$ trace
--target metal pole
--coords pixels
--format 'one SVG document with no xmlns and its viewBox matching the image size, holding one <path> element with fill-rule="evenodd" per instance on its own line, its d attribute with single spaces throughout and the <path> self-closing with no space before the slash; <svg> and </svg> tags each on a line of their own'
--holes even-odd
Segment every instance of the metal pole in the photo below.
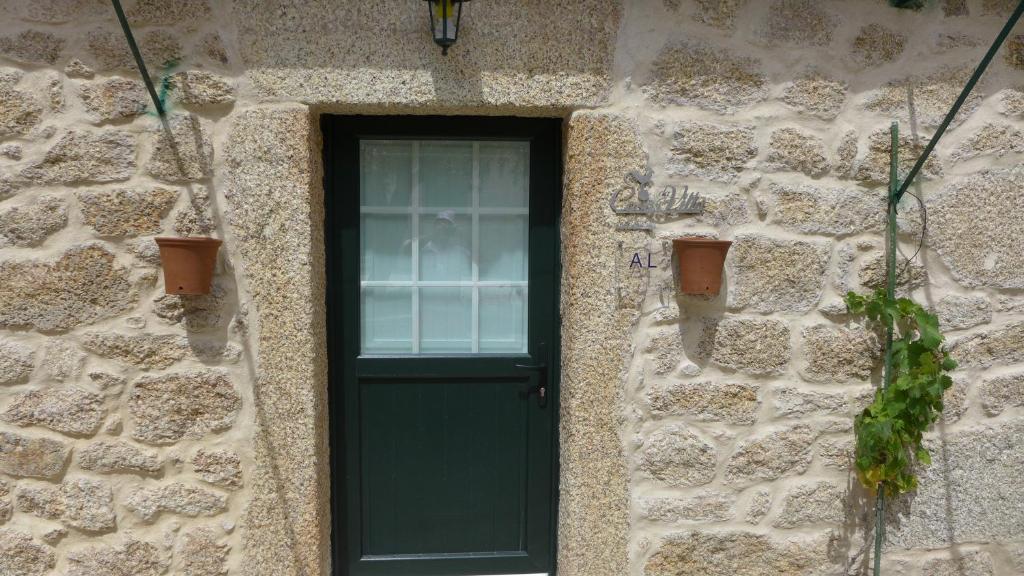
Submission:
<svg viewBox="0 0 1024 576">
<path fill-rule="evenodd" d="M 889 300 L 895 299 L 897 236 L 896 208 L 898 187 L 899 125 L 894 121 L 890 127 L 891 137 L 890 168 L 889 173 L 887 239 L 887 263 L 886 268 L 887 276 L 886 293 Z M 876 496 L 874 558 L 874 576 L 881 576 L 881 553 L 885 530 L 884 516 L 885 504 L 885 487 L 879 483 Z M 894 327 L 891 317 L 885 316 L 886 332 L 884 368 L 882 386 L 883 391 L 890 384 L 892 376 Z"/>
<path fill-rule="evenodd" d="M 141 74 L 146 87 L 152 99 L 158 114 L 162 119 L 165 115 L 165 110 L 158 96 L 148 73 L 140 51 L 137 45 L 119 0 L 112 0 L 113 6 L 134 58 Z"/>
<path fill-rule="evenodd" d="M 894 196 L 897 204 L 908 189 L 946 130 L 987 68 L 993 58 L 1013 28 L 1024 13 L 1024 0 L 1021 1 L 1008 20 L 983 58 L 935 133 Z"/>
</svg>

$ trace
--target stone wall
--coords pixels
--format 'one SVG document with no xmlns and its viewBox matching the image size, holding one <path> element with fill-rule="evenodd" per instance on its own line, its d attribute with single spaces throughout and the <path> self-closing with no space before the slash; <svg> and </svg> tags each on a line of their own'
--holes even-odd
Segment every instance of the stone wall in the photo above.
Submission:
<svg viewBox="0 0 1024 576">
<path fill-rule="evenodd" d="M 1010 2 L 932 2 L 921 12 L 898 10 L 881 1 L 827 2 L 798 0 L 665 2 L 628 2 L 620 35 L 615 89 L 607 112 L 632 119 L 654 172 L 654 191 L 668 184 L 707 195 L 706 214 L 660 222 L 641 252 L 653 252 L 656 270 L 630 272 L 628 256 L 616 263 L 622 276 L 650 274 L 650 288 L 626 299 L 645 302 L 634 331 L 636 350 L 623 383 L 625 396 L 623 438 L 630 475 L 630 573 L 652 575 L 867 574 L 872 531 L 871 499 L 851 475 L 852 417 L 868 402 L 881 377 L 879 338 L 845 313 L 841 295 L 884 285 L 884 217 L 891 120 L 900 121 L 901 172 L 906 173 L 1009 14 Z M 921 490 L 891 506 L 884 564 L 898 574 L 1018 574 L 1024 571 L 1024 509 L 1018 477 L 1024 465 L 1020 321 L 1024 230 L 1015 208 L 1024 202 L 1021 100 L 1024 70 L 1017 56 L 1024 26 L 1018 26 L 912 188 L 928 209 L 926 246 L 901 275 L 901 290 L 936 310 L 960 365 L 942 420 L 928 437 L 935 464 L 921 472 Z M 722 294 L 715 298 L 683 297 L 672 292 L 671 239 L 688 234 L 733 240 Z M 914 256 L 923 222 L 916 198 L 907 196 L 900 211 L 901 253 Z"/>
<path fill-rule="evenodd" d="M 388 0 L 351 6 L 269 0 L 125 1 L 126 11 L 171 113 L 165 127 L 156 117 L 106 0 L 20 0 L 0 4 L 0 574 L 122 575 L 328 574 L 330 529 L 319 113 L 543 114 L 567 118 L 563 220 L 563 382 L 559 572 L 568 575 L 863 574 L 871 535 L 870 499 L 850 476 L 851 420 L 880 378 L 877 337 L 844 315 L 840 295 L 884 282 L 882 229 L 891 119 L 901 121 L 901 168 L 908 169 L 1014 4 L 1003 0 L 937 0 L 920 12 L 897 10 L 881 0 L 655 0 L 509 3 L 478 0 L 469 5 L 460 41 L 446 58 L 431 44 L 419 0 Z M 1018 574 L 1024 567 L 1024 326 L 1024 227 L 1017 212 L 1024 208 L 1024 28 L 1018 27 L 912 189 L 928 209 L 926 246 L 901 275 L 901 287 L 937 310 L 961 366 L 942 421 L 929 439 L 934 455 L 917 494 L 893 505 L 885 564 L 911 576 Z M 659 221 L 653 232 L 619 232 L 606 201 L 628 171 L 652 168 L 655 186 L 688 186 L 709 199 L 704 215 Z M 153 236 L 211 234 L 225 240 L 212 294 L 206 297 L 165 296 Z M 671 238 L 692 234 L 734 240 L 721 297 L 681 297 L 672 290 Z M 901 207 L 902 250 L 914 255 L 923 220 L 916 199 Z M 630 269 L 632 253 L 650 253 L 655 270 Z"/>
</svg>

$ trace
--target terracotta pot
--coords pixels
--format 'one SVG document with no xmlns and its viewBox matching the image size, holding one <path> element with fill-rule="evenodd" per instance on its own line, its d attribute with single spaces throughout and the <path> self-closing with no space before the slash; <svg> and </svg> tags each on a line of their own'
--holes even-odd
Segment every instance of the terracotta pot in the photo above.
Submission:
<svg viewBox="0 0 1024 576">
<path fill-rule="evenodd" d="M 717 295 L 721 288 L 724 263 L 728 251 L 732 242 L 699 238 L 680 238 L 673 240 L 673 249 L 677 260 L 681 292 L 688 294 Z"/>
<path fill-rule="evenodd" d="M 200 295 L 209 293 L 218 250 L 222 240 L 205 237 L 179 237 L 163 238 L 157 237 L 156 242 L 159 247 L 162 266 L 164 271 L 165 289 L 167 294 L 186 295 Z"/>
</svg>

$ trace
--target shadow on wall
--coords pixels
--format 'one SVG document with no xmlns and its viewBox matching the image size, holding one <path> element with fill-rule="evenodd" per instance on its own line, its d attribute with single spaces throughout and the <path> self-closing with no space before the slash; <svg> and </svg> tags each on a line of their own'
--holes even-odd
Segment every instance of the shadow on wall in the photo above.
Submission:
<svg viewBox="0 0 1024 576">
<path fill-rule="evenodd" d="M 237 386 L 251 385 L 256 432 L 253 449 L 265 449 L 271 454 L 262 464 L 269 477 L 263 481 L 274 487 L 271 491 L 276 499 L 277 512 L 281 515 L 282 530 L 288 542 L 278 548 L 290 551 L 293 556 L 290 563 L 300 576 L 306 574 L 294 525 L 284 512 L 289 507 L 286 499 L 287 483 L 279 468 L 279 459 L 275 445 L 264 438 L 264 431 L 269 429 L 270 418 L 265 413 L 265 402 L 261 400 L 260 376 L 256 364 L 256 353 L 249 340 L 246 313 L 239 304 L 243 301 L 237 269 L 230 264 L 226 242 L 218 254 L 218 262 L 209 294 L 192 296 L 164 296 L 160 298 L 176 299 L 189 347 L 200 360 L 206 358 L 215 363 L 238 352 L 247 376 L 243 382 L 236 382 Z M 219 213 L 216 195 L 190 181 L 183 183 L 195 218 L 201 221 L 205 218 L 209 220 L 187 232 L 227 239 L 226 221 Z M 170 118 L 163 115 L 160 119 L 162 135 L 167 146 L 170 158 L 182 176 L 189 173 L 189 151 L 203 150 L 204 135 L 197 124 L 187 124 L 191 129 L 175 130 Z M 241 332 L 241 350 L 232 351 L 229 333 L 233 328 Z M 224 318 L 236 318 L 236 322 L 223 322 Z M 260 481 L 255 478 L 252 485 Z"/>
<path fill-rule="evenodd" d="M 609 88 L 612 61 L 621 11 L 620 3 L 595 0 L 561 3 L 533 0 L 510 2 L 470 2 L 464 7 L 458 41 L 445 57 L 432 39 L 426 2 L 419 0 L 384 0 L 316 10 L 280 0 L 238 0 L 234 5 L 242 58 L 258 91 L 274 98 L 295 98 L 308 103 L 338 103 L 370 105 L 440 103 L 489 103 L 503 105 L 597 105 Z"/>
</svg>

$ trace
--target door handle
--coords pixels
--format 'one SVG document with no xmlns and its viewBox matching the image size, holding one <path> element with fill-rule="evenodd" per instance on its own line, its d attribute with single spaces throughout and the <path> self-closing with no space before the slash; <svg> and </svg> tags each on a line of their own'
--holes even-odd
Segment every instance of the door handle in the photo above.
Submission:
<svg viewBox="0 0 1024 576">
<path fill-rule="evenodd" d="M 546 384 L 547 364 L 542 364 L 530 365 L 514 364 L 514 367 L 518 369 L 531 370 L 539 372 L 539 383 L 535 386 L 530 387 L 525 393 L 526 399 L 536 393 L 538 397 L 538 406 L 542 408 L 547 407 L 547 388 Z"/>
</svg>

